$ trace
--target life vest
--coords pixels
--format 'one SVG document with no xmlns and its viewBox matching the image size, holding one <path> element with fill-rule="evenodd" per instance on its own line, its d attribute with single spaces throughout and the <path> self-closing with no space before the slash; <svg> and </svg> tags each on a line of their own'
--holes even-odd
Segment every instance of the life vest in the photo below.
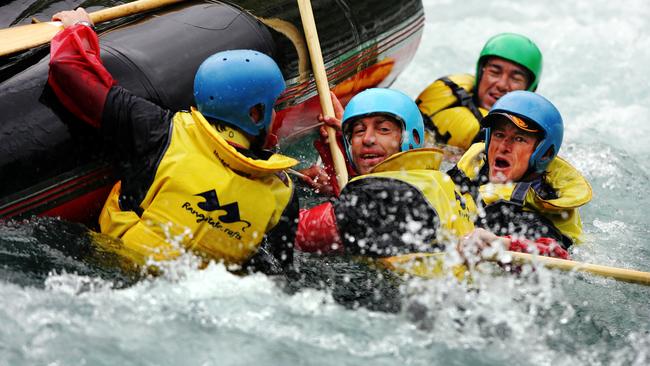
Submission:
<svg viewBox="0 0 650 366">
<path fill-rule="evenodd" d="M 487 183 L 487 171 L 485 155 L 485 143 L 476 143 L 463 156 L 456 166 L 466 179 L 457 180 L 467 191 L 467 195 L 473 194 L 475 199 L 480 199 L 486 209 L 493 205 L 505 202 L 521 207 L 525 211 L 537 212 L 547 219 L 565 236 L 575 242 L 579 242 L 582 231 L 582 226 L 578 208 L 590 201 L 592 197 L 591 187 L 584 177 L 572 166 L 560 157 L 556 157 L 549 165 L 540 179 L 554 191 L 554 195 L 546 198 L 535 187 L 534 182 L 524 182 L 500 184 Z M 471 191 L 478 186 L 478 190 Z"/>
<path fill-rule="evenodd" d="M 466 202 L 456 190 L 454 182 L 444 173 L 437 170 L 442 159 L 442 153 L 439 149 L 425 148 L 403 152 L 393 155 L 375 167 L 371 173 L 353 178 L 344 188 L 334 205 L 338 226 L 346 252 L 354 255 L 375 256 L 383 257 L 415 252 L 429 252 L 440 249 L 441 242 L 452 237 L 456 238 L 470 232 L 474 227 L 473 222 L 476 209 L 473 201 Z"/>
<path fill-rule="evenodd" d="M 228 264 L 242 264 L 256 252 L 266 233 L 278 223 L 293 194 L 293 185 L 284 170 L 296 164 L 294 159 L 276 154 L 265 160 L 253 159 L 240 154 L 198 111 L 178 112 L 172 119 L 169 144 L 159 163 L 155 176 L 140 206 L 142 212 L 124 211 L 119 206 L 120 182 L 115 185 L 100 215 L 101 232 L 123 239 L 123 247 L 111 248 L 139 265 L 143 265 L 150 259 L 157 261 L 173 259 L 185 251 L 192 251 L 206 259 L 222 260 Z M 229 129 L 223 132 L 230 141 L 237 140 L 237 130 Z"/>
<path fill-rule="evenodd" d="M 475 86 L 475 77 L 468 74 L 458 74 L 441 78 L 429 85 L 418 97 L 416 101 L 425 121 L 426 130 L 425 137 L 428 144 L 435 143 L 441 143 L 459 147 L 465 150 L 471 145 L 481 130 L 480 121 L 488 111 L 475 105 L 473 98 L 473 90 Z"/>
</svg>

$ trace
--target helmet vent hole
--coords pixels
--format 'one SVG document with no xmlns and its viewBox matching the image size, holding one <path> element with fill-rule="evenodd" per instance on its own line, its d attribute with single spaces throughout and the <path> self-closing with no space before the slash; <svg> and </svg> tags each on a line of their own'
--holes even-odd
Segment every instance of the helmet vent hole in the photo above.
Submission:
<svg viewBox="0 0 650 366">
<path fill-rule="evenodd" d="M 414 140 L 414 142 L 416 145 L 420 145 L 421 138 L 417 130 L 413 128 L 412 133 Z M 413 147 L 414 146 L 409 147 L 412 149 Z"/>
<path fill-rule="evenodd" d="M 209 98 L 210 100 L 214 100 L 214 96 L 210 96 Z"/>
<path fill-rule="evenodd" d="M 246 62 L 250 62 L 250 60 L 249 59 L 245 59 Z"/>
<path fill-rule="evenodd" d="M 555 151 L 554 146 L 551 146 L 544 154 L 541 158 L 541 160 L 549 160 L 553 157 L 555 156 Z"/>
<path fill-rule="evenodd" d="M 250 120 L 256 124 L 263 123 L 264 119 L 265 109 L 265 107 L 263 103 L 259 103 L 254 106 L 250 108 L 249 112 Z"/>
<path fill-rule="evenodd" d="M 226 59 L 225 57 L 221 60 L 226 61 L 227 61 L 227 57 Z"/>
</svg>

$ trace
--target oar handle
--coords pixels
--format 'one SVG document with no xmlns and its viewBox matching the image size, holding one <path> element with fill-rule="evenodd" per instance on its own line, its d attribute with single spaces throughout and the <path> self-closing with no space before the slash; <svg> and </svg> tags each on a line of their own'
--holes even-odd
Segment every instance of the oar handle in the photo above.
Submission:
<svg viewBox="0 0 650 366">
<path fill-rule="evenodd" d="M 42 23 L 22 25 L 3 29 L 0 29 L 0 56 L 9 55 L 48 43 L 62 28 L 61 22 L 42 22 Z M 89 14 L 92 21 L 96 24 L 126 16 L 137 14 L 183 1 L 185 0 L 139 0 L 133 2 L 97 11 Z"/>
<path fill-rule="evenodd" d="M 650 273 L 646 272 L 594 264 L 586 263 L 543 256 L 535 256 L 526 253 L 514 252 L 508 252 L 512 257 L 514 262 L 521 263 L 529 263 L 536 261 L 540 263 L 546 267 L 566 271 L 576 271 L 588 273 L 601 276 L 609 277 L 626 282 L 650 285 Z"/>
<path fill-rule="evenodd" d="M 519 252 L 507 251 L 511 258 L 513 263 L 522 264 L 538 263 L 547 268 L 588 273 L 599 276 L 608 277 L 621 281 L 645 285 L 650 285 L 650 272 L 646 272 L 574 261 Z M 443 265 L 444 253 L 413 253 L 378 260 L 378 264 L 397 273 L 404 273 L 425 278 L 435 278 L 445 274 Z M 457 279 L 462 279 L 466 266 L 452 266 L 452 271 Z M 503 263 L 503 257 L 494 256 L 486 260 Z"/>
<path fill-rule="evenodd" d="M 89 14 L 92 21 L 96 24 L 112 20 L 129 15 L 136 14 L 184 1 L 185 0 L 138 0 L 132 2 L 113 7 L 100 10 Z"/>
<path fill-rule="evenodd" d="M 334 108 L 331 99 L 329 86 L 316 26 L 310 0 L 297 0 L 303 26 L 305 37 L 308 47 L 314 76 L 319 96 L 320 102 L 324 116 L 331 117 L 335 117 Z M 328 140 L 339 187 L 341 189 L 347 184 L 348 180 L 347 170 L 344 158 L 336 139 L 336 131 L 331 127 L 327 126 Z"/>
</svg>

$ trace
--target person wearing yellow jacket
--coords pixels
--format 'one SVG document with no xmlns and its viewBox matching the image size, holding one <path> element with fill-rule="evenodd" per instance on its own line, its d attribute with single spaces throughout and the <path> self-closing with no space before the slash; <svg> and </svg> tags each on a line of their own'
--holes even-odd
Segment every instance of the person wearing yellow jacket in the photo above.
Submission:
<svg viewBox="0 0 650 366">
<path fill-rule="evenodd" d="M 565 160 L 557 156 L 563 140 L 563 120 L 555 106 L 541 95 L 527 91 L 513 91 L 497 101 L 482 122 L 486 129 L 485 142 L 473 144 L 449 173 L 466 197 L 472 197 L 482 210 L 477 224 L 492 231 L 498 235 L 517 235 L 529 238 L 550 237 L 561 243 L 565 249 L 580 239 L 583 230 L 578 208 L 591 201 L 592 191 L 586 179 Z"/>
<path fill-rule="evenodd" d="M 491 37 L 486 43 L 481 51 L 477 62 L 475 75 L 459 74 L 442 77 L 431 84 L 417 97 L 416 102 L 423 115 L 427 132 L 427 144 L 444 144 L 458 147 L 465 151 L 476 139 L 482 139 L 480 121 L 487 112 L 498 99 L 510 91 L 519 90 L 536 91 L 542 72 L 542 53 L 533 41 L 522 35 L 511 33 L 503 33 Z"/>
<path fill-rule="evenodd" d="M 64 29 L 53 38 L 48 82 L 64 106 L 87 123 L 99 128 L 115 153 L 115 169 L 119 179 L 109 196 L 99 218 L 101 232 L 120 239 L 121 243 L 103 249 L 119 254 L 138 267 L 175 258 L 186 251 L 195 253 L 205 260 L 223 261 L 231 267 L 270 272 L 283 271 L 291 266 L 298 205 L 291 181 L 285 170 L 298 163 L 294 159 L 262 150 L 265 136 L 275 116 L 273 107 L 285 84 L 281 71 L 272 59 L 263 53 L 251 50 L 236 50 L 220 52 L 206 59 L 195 74 L 194 91 L 196 106 L 187 111 L 172 112 L 134 95 L 117 84 L 101 63 L 98 40 L 87 13 L 82 9 L 57 13 L 53 19 L 62 21 Z"/>
<path fill-rule="evenodd" d="M 331 253 L 343 253 L 375 258 L 396 258 L 413 253 L 430 253 L 440 251 L 448 244 L 454 244 L 464 237 L 474 237 L 485 243 L 496 239 L 495 235 L 482 229 L 475 229 L 476 207 L 471 196 L 463 197 L 449 176 L 438 170 L 443 154 L 438 148 L 421 148 L 424 129 L 421 115 L 412 99 L 397 91 L 385 89 L 370 89 L 355 96 L 349 103 L 344 111 L 333 95 L 337 118 L 324 119 L 326 123 L 342 129 L 343 144 L 348 160 L 357 175 L 341 191 L 339 196 L 326 203 L 301 211 L 296 238 L 296 249 L 306 252 Z M 506 248 L 524 252 L 536 251 L 540 254 L 568 258 L 568 253 L 548 238 L 540 238 L 535 242 L 519 238 L 501 238 Z"/>
</svg>

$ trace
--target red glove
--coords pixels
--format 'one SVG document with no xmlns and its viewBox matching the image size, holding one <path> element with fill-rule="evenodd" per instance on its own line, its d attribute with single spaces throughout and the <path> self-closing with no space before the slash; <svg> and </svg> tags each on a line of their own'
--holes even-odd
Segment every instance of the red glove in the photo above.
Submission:
<svg viewBox="0 0 650 366">
<path fill-rule="evenodd" d="M 536 247 L 538 252 L 540 255 L 564 259 L 570 259 L 569 253 L 563 248 L 553 239 L 545 237 L 539 238 L 535 242 L 522 238 L 512 239 L 511 235 L 506 237 L 511 239 L 509 250 L 518 252 L 529 253 L 533 253 Z"/>
<path fill-rule="evenodd" d="M 332 203 L 327 202 L 307 210 L 305 209 L 300 210 L 298 228 L 296 235 L 295 244 L 296 249 L 307 252 L 331 253 L 329 252 L 343 253 L 343 248 L 337 228 L 335 215 Z"/>
</svg>

